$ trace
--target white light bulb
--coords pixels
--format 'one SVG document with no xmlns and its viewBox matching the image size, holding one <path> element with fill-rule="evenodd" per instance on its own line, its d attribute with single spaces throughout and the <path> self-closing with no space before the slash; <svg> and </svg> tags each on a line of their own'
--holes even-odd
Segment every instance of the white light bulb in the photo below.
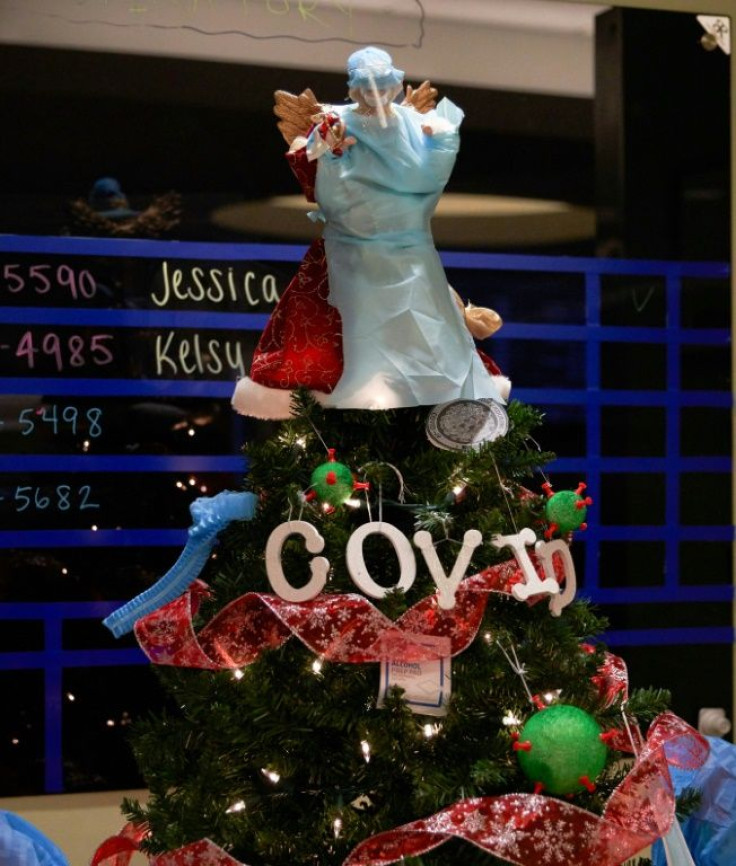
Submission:
<svg viewBox="0 0 736 866">
<path fill-rule="evenodd" d="M 315 659 L 311 666 L 313 673 L 317 674 L 321 673 L 323 666 L 323 662 L 319 659 Z"/>
<path fill-rule="evenodd" d="M 333 828 L 335 839 L 339 838 L 341 832 L 342 826 L 342 821 L 340 817 L 336 817 L 333 823 Z"/>
<path fill-rule="evenodd" d="M 263 768 L 261 771 L 264 776 L 271 782 L 276 785 L 280 780 L 280 774 L 274 771 Z"/>
<path fill-rule="evenodd" d="M 240 812 L 245 810 L 246 806 L 245 802 L 243 800 L 239 800 L 232 804 L 226 811 L 227 814 L 235 813 Z"/>
<path fill-rule="evenodd" d="M 370 744 L 366 740 L 362 740 L 360 746 L 361 744 L 361 750 L 366 763 L 370 762 L 371 753 Z"/>
<path fill-rule="evenodd" d="M 234 669 L 232 673 L 233 678 L 236 680 L 240 680 L 245 676 L 244 672 L 240 669 Z"/>
</svg>

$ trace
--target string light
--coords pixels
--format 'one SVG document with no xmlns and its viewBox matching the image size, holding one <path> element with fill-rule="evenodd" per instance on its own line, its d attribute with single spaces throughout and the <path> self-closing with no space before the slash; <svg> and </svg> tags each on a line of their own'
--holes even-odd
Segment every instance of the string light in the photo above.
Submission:
<svg viewBox="0 0 736 866">
<path fill-rule="evenodd" d="M 362 753 L 365 761 L 367 764 L 370 760 L 371 754 L 371 750 L 370 745 L 367 740 L 362 740 L 360 744 Z"/>
<path fill-rule="evenodd" d="M 189 427 L 187 431 L 187 435 L 190 437 L 195 437 L 196 433 L 195 429 L 193 427 Z"/>
<path fill-rule="evenodd" d="M 68 701 L 73 702 L 77 699 L 76 698 L 74 694 L 70 692 L 67 692 L 66 695 Z"/>
<path fill-rule="evenodd" d="M 191 476 L 188 480 L 189 487 L 190 486 L 196 486 L 197 482 L 197 479 L 193 476 Z"/>
<path fill-rule="evenodd" d="M 245 810 L 246 806 L 245 802 L 243 800 L 239 800 L 234 803 L 226 810 L 226 814 L 230 814 L 240 812 Z"/>
<path fill-rule="evenodd" d="M 241 680 L 245 675 L 243 671 L 240 669 L 234 669 L 232 673 L 233 678 L 237 681 Z"/>
<path fill-rule="evenodd" d="M 334 835 L 337 840 L 341 834 L 341 830 L 343 825 L 340 817 L 339 816 L 334 819 L 333 824 L 333 829 Z"/>
<path fill-rule="evenodd" d="M 178 489 L 182 490 L 186 490 L 187 489 L 185 484 L 181 481 L 177 481 L 175 485 Z"/>
<path fill-rule="evenodd" d="M 559 697 L 561 693 L 561 689 L 557 689 L 555 690 L 551 690 L 543 693 L 542 697 L 545 703 L 549 705 L 556 701 Z"/>
<path fill-rule="evenodd" d="M 83 452 L 88 452 L 91 444 L 89 440 L 85 440 L 82 444 L 82 448 Z"/>
<path fill-rule="evenodd" d="M 512 711 L 507 711 L 502 720 L 503 725 L 508 726 L 516 726 L 521 725 L 523 720 Z"/>
<path fill-rule="evenodd" d="M 11 740 L 11 744 L 14 745 L 19 745 L 20 741 L 18 738 L 12 738 Z"/>
<path fill-rule="evenodd" d="M 423 726 L 422 730 L 425 738 L 430 739 L 437 735 L 439 733 L 440 727 L 438 724 L 432 724 L 428 723 Z"/>
<path fill-rule="evenodd" d="M 276 784 L 280 781 L 280 774 L 274 771 L 263 768 L 262 767 L 261 772 L 271 783 Z"/>
<path fill-rule="evenodd" d="M 312 672 L 315 674 L 320 674 L 323 668 L 323 663 L 321 659 L 315 659 L 311 665 Z"/>
<path fill-rule="evenodd" d="M 115 726 L 115 721 L 112 719 L 108 719 L 106 722 L 106 726 L 111 728 Z"/>
</svg>

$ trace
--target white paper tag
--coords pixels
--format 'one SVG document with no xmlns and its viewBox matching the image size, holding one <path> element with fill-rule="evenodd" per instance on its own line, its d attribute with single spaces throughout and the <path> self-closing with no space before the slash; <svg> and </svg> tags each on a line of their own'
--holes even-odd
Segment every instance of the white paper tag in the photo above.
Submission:
<svg viewBox="0 0 736 866">
<path fill-rule="evenodd" d="M 404 690 L 403 698 L 411 710 L 417 714 L 433 716 L 444 716 L 447 712 L 447 706 L 451 693 L 451 643 L 449 638 L 421 635 L 412 635 L 413 639 L 422 644 L 435 650 L 440 657 L 436 659 L 423 661 L 404 661 L 397 658 L 381 661 L 380 683 L 377 707 L 383 706 L 386 694 L 391 687 L 398 686 Z"/>
</svg>

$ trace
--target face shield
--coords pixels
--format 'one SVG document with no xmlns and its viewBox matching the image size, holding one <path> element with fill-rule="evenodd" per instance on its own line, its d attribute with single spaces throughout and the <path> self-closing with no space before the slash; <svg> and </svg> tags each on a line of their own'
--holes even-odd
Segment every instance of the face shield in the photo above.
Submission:
<svg viewBox="0 0 736 866">
<path fill-rule="evenodd" d="M 368 106 L 375 109 L 382 127 L 386 126 L 386 109 L 401 90 L 404 72 L 393 67 L 391 56 L 382 50 L 371 46 L 352 53 L 348 61 L 348 87 L 352 90 L 357 90 Z"/>
</svg>

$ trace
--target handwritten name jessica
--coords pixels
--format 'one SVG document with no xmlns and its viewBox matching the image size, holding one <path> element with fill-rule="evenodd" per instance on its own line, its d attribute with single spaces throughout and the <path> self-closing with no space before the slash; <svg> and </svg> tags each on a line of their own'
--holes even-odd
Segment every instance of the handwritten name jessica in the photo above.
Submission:
<svg viewBox="0 0 736 866">
<path fill-rule="evenodd" d="M 236 274 L 234 267 L 211 267 L 171 268 L 168 261 L 163 261 L 161 267 L 162 283 L 150 296 L 152 303 L 158 307 L 166 307 L 172 300 L 187 301 L 199 304 L 208 303 L 216 305 L 230 302 L 255 307 L 264 304 L 274 304 L 280 299 L 275 275 L 268 273 L 259 276 L 255 271 L 249 270 L 240 275 Z"/>
</svg>

